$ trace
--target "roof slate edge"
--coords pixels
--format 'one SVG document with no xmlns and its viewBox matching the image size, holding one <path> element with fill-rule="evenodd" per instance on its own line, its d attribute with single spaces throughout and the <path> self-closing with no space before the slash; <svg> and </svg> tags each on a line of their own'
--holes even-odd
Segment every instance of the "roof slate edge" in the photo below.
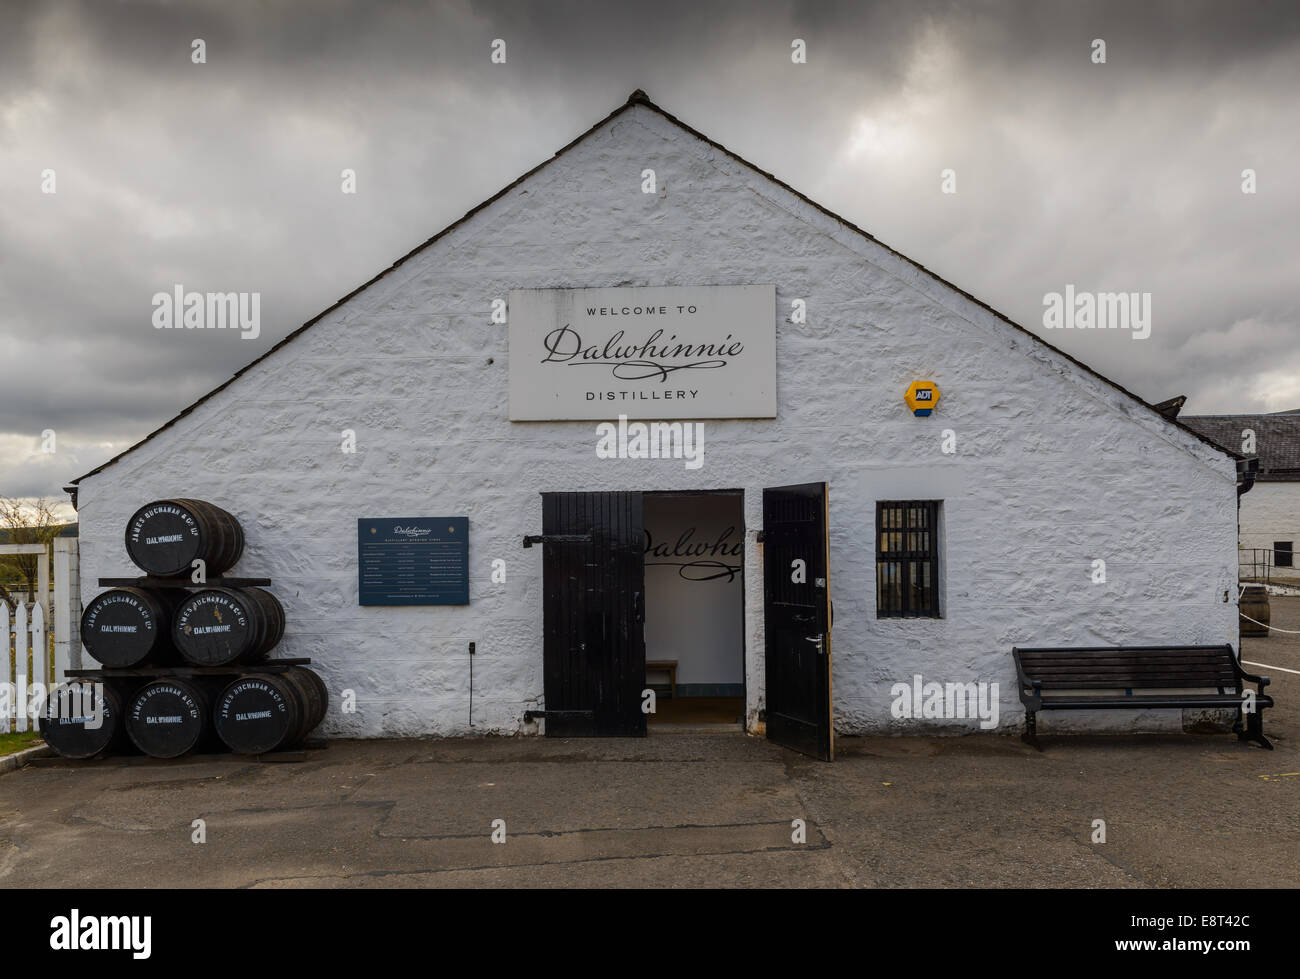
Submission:
<svg viewBox="0 0 1300 979">
<path fill-rule="evenodd" d="M 1285 433 L 1291 438 L 1300 437 L 1300 417 L 1288 412 L 1278 413 L 1239 413 L 1208 415 L 1192 415 L 1184 416 L 1188 425 L 1194 427 L 1203 422 L 1226 424 L 1233 423 L 1234 428 L 1241 425 L 1255 425 L 1264 428 L 1291 430 Z M 1274 465 L 1264 466 L 1265 457 L 1257 452 L 1252 458 L 1260 459 L 1261 467 L 1256 477 L 1256 482 L 1300 482 L 1300 467 L 1288 465 Z M 1292 452 L 1284 454 L 1286 463 L 1292 461 L 1297 457 L 1293 448 Z M 1279 461 L 1271 452 L 1268 457 L 1272 461 Z M 1213 441 L 1214 435 L 1205 436 Z"/>
<path fill-rule="evenodd" d="M 309 328 L 494 203 L 615 118 L 636 105 L 645 106 L 695 137 L 771 181 L 826 216 L 867 239 L 890 254 L 912 266 L 1052 351 L 1080 369 L 1105 383 L 1150 411 L 1162 421 L 1186 432 L 1212 448 L 1238 460 L 1245 457 L 1214 442 L 1176 420 L 1164 416 L 1151 404 L 965 291 L 914 260 L 885 244 L 863 229 L 808 197 L 793 187 L 685 123 L 653 102 L 643 90 L 638 88 L 631 93 L 627 100 L 547 158 L 398 259 L 389 266 L 292 331 L 265 352 L 238 370 L 227 379 L 135 443 L 97 467 L 71 481 L 69 486 L 76 486 L 83 480 L 103 471 L 174 425 L 247 372 L 295 339 Z"/>
</svg>

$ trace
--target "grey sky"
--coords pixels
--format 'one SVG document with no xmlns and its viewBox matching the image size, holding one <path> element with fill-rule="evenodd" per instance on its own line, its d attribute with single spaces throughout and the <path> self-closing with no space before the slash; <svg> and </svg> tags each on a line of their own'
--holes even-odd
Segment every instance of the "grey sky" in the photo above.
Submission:
<svg viewBox="0 0 1300 979">
<path fill-rule="evenodd" d="M 0 496 L 50 495 L 166 420 L 318 312 L 585 130 L 640 86 L 665 109 L 1149 400 L 1187 393 L 1189 414 L 1300 409 L 1300 4 L 1288 3 L 660 3 L 22 3 L 0 5 Z M 178 283 L 199 291 L 260 291 L 262 337 L 153 330 L 149 297 Z M 1042 296 L 1069 283 L 1081 290 L 1151 292 L 1154 328 L 1142 342 L 1121 331 L 1044 331 Z M 357 170 L 358 194 L 339 193 L 342 168 Z M 808 64 L 791 64 L 791 39 L 807 40 Z M 1242 169 L 1258 171 L 1258 194 L 1241 194 Z M 1090 62 L 1091 39 L 1107 41 L 1107 64 Z M 507 64 L 490 63 L 492 39 L 507 41 Z M 939 193 L 944 168 L 957 171 L 957 194 Z M 207 64 L 190 63 L 192 39 L 205 39 Z M 57 194 L 40 193 L 44 169 L 57 171 Z M 38 451 L 44 429 L 57 432 L 57 453 Z"/>
</svg>

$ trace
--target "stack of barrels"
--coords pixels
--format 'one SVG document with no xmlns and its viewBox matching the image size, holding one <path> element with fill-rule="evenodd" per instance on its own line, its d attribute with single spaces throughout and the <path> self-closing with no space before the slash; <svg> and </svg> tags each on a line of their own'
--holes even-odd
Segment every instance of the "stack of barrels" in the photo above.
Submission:
<svg viewBox="0 0 1300 979">
<path fill-rule="evenodd" d="M 40 726 L 46 742 L 64 757 L 85 758 L 126 748 L 130 744 L 151 757 L 175 758 L 197 749 L 226 747 L 240 754 L 259 754 L 299 744 L 324 718 L 328 704 L 327 688 L 317 674 L 301 666 L 260 667 L 284 634 L 284 610 L 272 593 L 258 587 L 192 583 L 193 569 L 203 567 L 202 581 L 219 576 L 240 560 L 244 545 L 243 529 L 231 514 L 211 504 L 193 499 L 158 500 L 139 509 L 128 523 L 125 536 L 127 554 L 149 577 L 133 586 L 110 588 L 85 606 L 81 624 L 82 647 L 103 666 L 96 681 L 72 686 L 50 700 Z"/>
</svg>

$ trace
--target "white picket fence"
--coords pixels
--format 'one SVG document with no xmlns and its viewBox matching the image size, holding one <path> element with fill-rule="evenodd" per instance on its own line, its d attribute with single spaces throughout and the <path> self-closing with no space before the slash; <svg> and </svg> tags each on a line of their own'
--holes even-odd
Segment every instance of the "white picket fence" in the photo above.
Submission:
<svg viewBox="0 0 1300 979">
<path fill-rule="evenodd" d="M 37 723 L 28 710 L 32 692 L 38 683 L 47 691 L 64 680 L 67 669 L 80 666 L 79 622 L 81 614 L 78 549 L 76 538 L 59 538 L 54 541 L 54 594 L 52 604 L 48 597 L 48 558 L 41 547 L 39 596 L 46 596 L 46 601 L 18 602 L 12 613 L 8 604 L 0 600 L 0 682 L 7 682 L 6 711 L 0 718 L 0 732 L 23 732 L 37 729 Z M 34 545 L 0 545 L 0 553 L 20 553 L 30 550 Z M 53 636 L 48 627 L 53 616 Z"/>
<path fill-rule="evenodd" d="M 12 685 L 9 690 L 9 731 L 23 732 L 35 728 L 35 722 L 29 716 L 27 707 L 35 683 L 40 682 L 47 690 L 51 685 L 55 675 L 43 608 L 39 602 L 29 604 L 19 603 L 11 626 L 9 605 L 0 601 L 0 635 L 7 637 L 6 649 L 10 654 L 5 665 Z"/>
</svg>

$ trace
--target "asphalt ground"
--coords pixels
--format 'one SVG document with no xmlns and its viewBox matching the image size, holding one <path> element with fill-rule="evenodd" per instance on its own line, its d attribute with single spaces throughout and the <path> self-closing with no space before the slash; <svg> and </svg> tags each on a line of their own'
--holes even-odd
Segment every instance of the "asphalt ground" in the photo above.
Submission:
<svg viewBox="0 0 1300 979">
<path fill-rule="evenodd" d="M 288 764 L 212 755 L 167 762 L 133 757 L 84 762 L 49 760 L 0 777 L 0 886 L 11 887 L 713 887 L 1294 887 L 1300 884 L 1300 635 L 1275 634 L 1243 644 L 1248 668 L 1271 676 L 1276 707 L 1264 713 L 1264 730 L 1276 747 L 1270 752 L 1226 734 L 1044 737 L 1041 753 L 1004 734 L 937 738 L 840 738 L 834 764 L 819 762 L 741 734 L 657 734 L 645 739 L 558 740 L 534 738 L 408 741 L 338 741 Z M 1273 599 L 1273 625 L 1300 632 L 1300 598 Z M 793 841 L 795 819 L 805 821 L 804 842 Z M 195 820 L 203 820 L 205 842 L 195 842 Z M 1105 842 L 1095 842 L 1097 819 L 1105 823 Z"/>
</svg>

